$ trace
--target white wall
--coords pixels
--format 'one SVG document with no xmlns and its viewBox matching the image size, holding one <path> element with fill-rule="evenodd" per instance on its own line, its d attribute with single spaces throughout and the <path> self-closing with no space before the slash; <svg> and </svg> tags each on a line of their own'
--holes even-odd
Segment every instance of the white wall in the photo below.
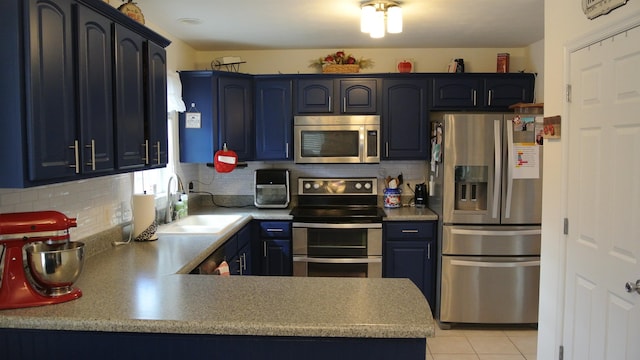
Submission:
<svg viewBox="0 0 640 360">
<path fill-rule="evenodd" d="M 309 66 L 313 61 L 339 50 L 344 50 L 358 59 L 363 58 L 372 60 L 374 64 L 373 68 L 362 69 L 361 73 L 397 73 L 396 61 L 405 58 L 414 59 L 415 72 L 445 72 L 450 61 L 454 58 L 463 58 L 465 65 L 465 72 L 495 72 L 497 54 L 505 52 L 510 53 L 510 72 L 524 71 L 529 72 L 533 71 L 529 56 L 528 48 L 464 48 L 378 49 L 358 49 L 257 50 L 246 50 L 198 52 L 196 59 L 195 69 L 202 70 L 211 70 L 211 62 L 216 58 L 224 56 L 239 56 L 245 63 L 240 65 L 240 72 L 254 74 L 276 74 L 319 73 L 321 70 Z"/>
<path fill-rule="evenodd" d="M 563 303 L 564 282 L 565 238 L 563 234 L 563 219 L 566 215 L 565 192 L 565 171 L 568 161 L 563 157 L 567 139 L 545 141 L 544 152 L 543 212 L 541 282 L 538 350 L 538 359 L 558 359 L 558 349 L 562 342 L 562 322 L 564 314 Z M 565 79 L 569 76 L 565 72 L 565 48 L 570 42 L 593 32 L 603 29 L 640 12 L 640 1 L 630 1 L 624 6 L 594 20 L 588 20 L 582 12 L 581 2 L 574 0 L 545 0 L 545 29 L 544 56 L 545 80 L 544 84 L 545 102 L 545 116 L 562 115 L 562 127 L 567 127 L 568 118 L 565 100 Z"/>
</svg>

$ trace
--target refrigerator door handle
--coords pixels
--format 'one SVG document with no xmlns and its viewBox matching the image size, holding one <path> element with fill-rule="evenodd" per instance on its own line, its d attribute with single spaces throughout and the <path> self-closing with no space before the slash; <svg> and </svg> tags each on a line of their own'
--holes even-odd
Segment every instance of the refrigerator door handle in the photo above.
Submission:
<svg viewBox="0 0 640 360">
<path fill-rule="evenodd" d="M 528 261 L 506 262 L 496 262 L 478 261 L 456 260 L 451 260 L 451 265 L 463 266 L 478 267 L 484 267 L 497 268 L 501 267 L 506 268 L 523 267 L 540 266 L 540 260 Z"/>
<path fill-rule="evenodd" d="M 498 218 L 498 212 L 499 200 L 501 192 L 500 187 L 500 182 L 502 170 L 502 164 L 501 135 L 501 120 L 494 120 L 494 160 L 495 164 L 494 179 L 493 199 L 492 206 L 492 218 Z"/>
<path fill-rule="evenodd" d="M 512 201 L 513 185 L 513 175 L 514 157 L 513 134 L 513 127 L 511 121 L 507 121 L 505 126 L 507 134 L 507 178 L 506 180 L 507 184 L 505 204 L 505 211 L 504 218 L 506 219 L 510 218 L 510 213 Z"/>
<path fill-rule="evenodd" d="M 467 229 L 451 228 L 451 234 L 458 235 L 468 235 L 491 236 L 506 236 L 510 237 L 514 236 L 531 235 L 541 235 L 541 228 L 534 229 L 516 230 L 487 230 Z"/>
</svg>

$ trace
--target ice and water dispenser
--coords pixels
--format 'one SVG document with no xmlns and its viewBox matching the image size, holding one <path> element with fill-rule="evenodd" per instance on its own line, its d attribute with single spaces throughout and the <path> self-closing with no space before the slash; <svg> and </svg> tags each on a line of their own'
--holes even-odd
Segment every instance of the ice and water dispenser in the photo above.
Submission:
<svg viewBox="0 0 640 360">
<path fill-rule="evenodd" d="M 455 166 L 455 210 L 472 211 L 485 211 L 487 208 L 487 191 L 489 179 L 488 174 L 488 166 Z"/>
</svg>

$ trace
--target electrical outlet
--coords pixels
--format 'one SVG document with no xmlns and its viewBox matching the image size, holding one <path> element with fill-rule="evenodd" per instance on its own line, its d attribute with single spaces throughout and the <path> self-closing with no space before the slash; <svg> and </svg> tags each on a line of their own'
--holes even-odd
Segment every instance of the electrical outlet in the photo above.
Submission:
<svg viewBox="0 0 640 360">
<path fill-rule="evenodd" d="M 192 181 L 190 181 L 188 185 L 188 187 L 189 191 L 195 190 L 194 189 L 194 185 Z"/>
</svg>

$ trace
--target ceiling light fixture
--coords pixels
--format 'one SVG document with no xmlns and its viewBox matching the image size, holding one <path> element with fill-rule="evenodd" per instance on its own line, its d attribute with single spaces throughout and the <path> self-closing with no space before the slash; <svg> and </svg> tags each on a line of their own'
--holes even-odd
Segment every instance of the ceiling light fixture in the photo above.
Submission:
<svg viewBox="0 0 640 360">
<path fill-rule="evenodd" d="M 391 33 L 401 33 L 403 25 L 402 14 L 402 10 L 398 3 L 394 1 L 374 1 L 372 2 L 366 2 L 361 5 L 361 31 L 365 33 L 369 33 L 372 38 L 381 38 L 385 36 L 385 19 L 386 21 L 386 32 Z"/>
</svg>

